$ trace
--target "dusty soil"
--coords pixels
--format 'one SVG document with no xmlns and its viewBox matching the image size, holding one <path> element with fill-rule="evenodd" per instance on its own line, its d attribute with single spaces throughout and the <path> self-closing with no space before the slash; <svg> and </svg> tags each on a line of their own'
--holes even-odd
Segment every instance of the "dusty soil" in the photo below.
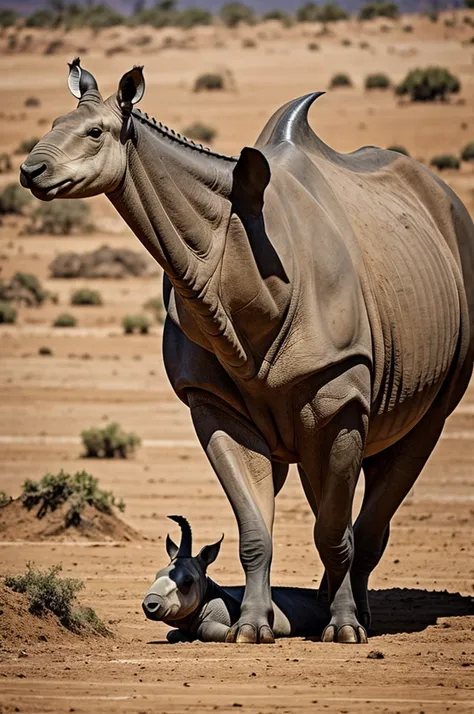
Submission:
<svg viewBox="0 0 474 714">
<path fill-rule="evenodd" d="M 372 578 L 374 618 L 369 646 L 338 646 L 297 639 L 266 647 L 197 644 L 172 646 L 165 642 L 166 627 L 146 621 L 139 604 L 157 569 L 166 563 L 164 541 L 169 528 L 179 537 L 165 515 L 179 512 L 191 519 L 197 548 L 226 534 L 222 552 L 210 573 L 219 583 L 242 583 L 237 550 L 237 530 L 231 509 L 196 441 L 186 408 L 173 396 L 161 364 L 161 327 L 156 323 L 149 336 L 124 336 L 119 323 L 124 314 L 139 312 L 144 301 L 160 293 L 160 278 L 50 280 L 48 266 L 56 254 L 65 250 L 90 251 L 104 244 L 143 251 L 105 199 L 91 200 L 98 232 L 68 238 L 21 236 L 19 221 L 7 217 L 0 228 L 0 265 L 6 278 L 17 270 L 34 271 L 59 298 L 59 305 L 48 303 L 39 309 L 20 308 L 17 325 L 0 327 L 0 489 L 17 496 L 24 480 L 69 467 L 89 470 L 127 504 L 125 521 L 149 540 L 99 543 L 86 540 L 0 542 L 1 573 L 21 572 L 29 560 L 42 567 L 62 562 L 65 574 L 85 579 L 83 598 L 116 633 L 116 640 L 36 640 L 26 618 L 14 650 L 0 649 L 0 712 L 55 712 L 134 713 L 251 711 L 266 714 L 308 711 L 409 713 L 468 712 L 474 709 L 474 571 L 472 553 L 474 534 L 474 383 L 452 417 L 414 492 L 395 516 L 388 550 Z M 0 82 L 0 150 L 11 154 L 21 139 L 46 132 L 53 118 L 75 107 L 66 87 L 66 61 L 80 46 L 88 48 L 82 63 L 97 75 L 104 97 L 115 90 L 120 75 L 135 63 L 145 62 L 147 91 L 142 108 L 179 131 L 197 119 L 218 128 L 215 149 L 234 154 L 255 139 L 269 115 L 285 101 L 309 91 L 326 88 L 333 72 L 348 71 L 355 87 L 328 93 L 312 110 L 310 120 L 321 138 L 339 151 L 351 151 L 363 144 L 404 144 L 413 156 L 427 160 L 437 153 L 455 153 L 474 136 L 474 85 L 472 27 L 461 19 L 474 13 L 458 12 L 454 28 L 430 20 L 407 16 L 399 22 L 340 23 L 323 37 L 318 26 L 283 29 L 276 23 L 228 32 L 210 27 L 184 36 L 173 31 L 111 30 L 94 37 L 85 32 L 65 35 L 62 54 L 46 56 L 41 53 L 54 36 L 35 36 L 29 50 L 3 55 Z M 312 517 L 293 471 L 277 503 L 273 584 L 316 587 L 322 570 L 312 542 Z M 461 97 L 446 105 L 420 106 L 399 104 L 392 92 L 364 92 L 364 75 L 381 70 L 398 82 L 410 68 L 432 64 L 445 65 L 462 79 Z M 81 458 L 80 430 L 112 420 L 139 434 L 144 443 L 133 459 L 91 462 Z M 225 67 L 232 70 L 236 89 L 219 94 L 195 94 L 190 90 L 197 74 Z M 474 214 L 474 171 L 466 164 L 461 171 L 442 173 Z M 70 292 L 87 284 L 102 292 L 102 307 L 70 307 Z M 50 325 L 59 312 L 67 310 L 79 318 L 76 329 L 54 329 Z M 13 156 L 15 172 L 0 175 L 0 186 L 14 180 L 22 156 Z M 33 95 L 41 99 L 39 108 L 25 109 L 24 100 Z M 257 39 L 255 48 L 242 48 L 242 40 L 249 35 Z M 153 39 L 141 49 L 136 45 L 137 37 L 147 34 Z M 320 51 L 310 52 L 306 45 L 316 39 Z M 38 355 L 41 346 L 50 347 L 53 356 Z M 106 56 L 114 46 L 122 46 L 122 52 Z M 348 48 L 340 44 L 347 37 L 353 41 Z M 376 649 L 384 658 L 367 657 Z"/>
<path fill-rule="evenodd" d="M 92 506 L 86 506 L 82 512 L 81 521 L 78 525 L 72 525 L 66 526 L 65 519 L 68 508 L 67 504 L 63 504 L 54 511 L 49 511 L 42 517 L 38 518 L 39 505 L 28 511 L 20 501 L 16 500 L 0 508 L 0 540 L 7 541 L 77 540 L 102 541 L 127 541 L 142 540 L 144 537 L 114 513 L 104 513 Z"/>
</svg>

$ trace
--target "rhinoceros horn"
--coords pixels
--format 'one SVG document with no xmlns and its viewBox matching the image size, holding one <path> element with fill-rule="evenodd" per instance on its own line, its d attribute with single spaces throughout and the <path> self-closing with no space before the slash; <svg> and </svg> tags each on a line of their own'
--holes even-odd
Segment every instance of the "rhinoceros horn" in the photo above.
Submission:
<svg viewBox="0 0 474 714">
<path fill-rule="evenodd" d="M 181 529 L 182 533 L 181 540 L 178 553 L 176 557 L 192 557 L 192 531 L 189 523 L 185 517 L 177 515 L 172 515 L 167 517 L 178 523 Z"/>
</svg>

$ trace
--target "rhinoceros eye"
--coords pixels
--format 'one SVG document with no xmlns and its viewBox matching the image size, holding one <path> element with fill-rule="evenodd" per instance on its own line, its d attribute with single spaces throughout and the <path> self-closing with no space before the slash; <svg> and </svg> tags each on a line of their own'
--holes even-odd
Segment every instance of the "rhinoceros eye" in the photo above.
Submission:
<svg viewBox="0 0 474 714">
<path fill-rule="evenodd" d="M 101 136 L 102 132 L 103 131 L 99 128 L 95 127 L 90 130 L 89 129 L 88 136 L 89 136 L 93 138 L 98 138 Z"/>
</svg>

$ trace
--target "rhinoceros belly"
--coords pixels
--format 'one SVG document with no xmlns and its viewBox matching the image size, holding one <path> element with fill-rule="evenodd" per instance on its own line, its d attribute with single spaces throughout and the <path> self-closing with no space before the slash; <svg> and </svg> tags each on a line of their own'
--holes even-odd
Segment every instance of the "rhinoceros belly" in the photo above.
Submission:
<svg viewBox="0 0 474 714">
<path fill-rule="evenodd" d="M 371 320 L 375 371 L 368 453 L 376 453 L 397 440 L 411 429 L 424 415 L 440 389 L 452 365 L 458 343 L 460 324 L 460 306 L 456 278 L 457 265 L 443 237 L 431 221 L 405 215 L 398 231 L 377 242 L 377 250 L 365 250 L 364 260 L 367 268 L 376 318 Z"/>
</svg>

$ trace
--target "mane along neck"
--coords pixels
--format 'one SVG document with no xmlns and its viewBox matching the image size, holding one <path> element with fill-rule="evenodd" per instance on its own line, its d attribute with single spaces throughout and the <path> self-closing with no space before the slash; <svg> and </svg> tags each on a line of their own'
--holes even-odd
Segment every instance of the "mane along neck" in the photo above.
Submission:
<svg viewBox="0 0 474 714">
<path fill-rule="evenodd" d="M 121 187 L 108 196 L 116 208 L 147 249 L 161 265 L 178 291 L 188 295 L 200 290 L 212 274 L 222 250 L 231 211 L 230 197 L 232 182 L 232 169 L 236 160 L 213 152 L 193 143 L 134 109 L 133 113 L 134 139 L 127 143 L 127 167 Z"/>
</svg>

